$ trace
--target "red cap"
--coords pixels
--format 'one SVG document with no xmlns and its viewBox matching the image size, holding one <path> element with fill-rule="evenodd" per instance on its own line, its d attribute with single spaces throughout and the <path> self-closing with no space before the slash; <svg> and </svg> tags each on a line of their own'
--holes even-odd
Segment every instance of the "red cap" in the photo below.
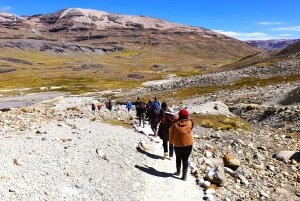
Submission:
<svg viewBox="0 0 300 201">
<path fill-rule="evenodd" d="M 189 114 L 187 110 L 183 109 L 179 112 L 179 119 L 187 119 Z"/>
</svg>

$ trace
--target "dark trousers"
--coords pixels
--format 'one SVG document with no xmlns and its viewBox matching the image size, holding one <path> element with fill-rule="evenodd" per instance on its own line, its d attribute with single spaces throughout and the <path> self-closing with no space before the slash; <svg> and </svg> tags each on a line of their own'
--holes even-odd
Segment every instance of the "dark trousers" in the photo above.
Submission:
<svg viewBox="0 0 300 201">
<path fill-rule="evenodd" d="M 176 147 L 175 145 L 174 149 L 175 147 L 176 161 L 176 165 L 177 167 L 181 167 L 181 162 L 183 166 L 183 169 L 187 169 L 188 167 L 188 160 L 192 150 L 192 145 L 189 146 L 183 147 Z"/>
<path fill-rule="evenodd" d="M 164 153 L 167 153 L 168 151 L 168 144 L 169 144 L 169 157 L 173 157 L 173 144 L 168 143 L 169 142 L 165 140 L 163 140 L 163 143 Z"/>
<path fill-rule="evenodd" d="M 139 119 L 139 126 L 141 126 L 142 121 L 143 123 L 143 127 L 145 127 L 145 118 L 146 114 L 145 113 L 141 113 L 138 115 Z"/>
</svg>

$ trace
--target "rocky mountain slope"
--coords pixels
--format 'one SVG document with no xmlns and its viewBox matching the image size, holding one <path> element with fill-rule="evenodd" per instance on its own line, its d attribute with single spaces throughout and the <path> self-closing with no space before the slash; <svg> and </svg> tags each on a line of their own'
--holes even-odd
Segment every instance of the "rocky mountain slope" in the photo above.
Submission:
<svg viewBox="0 0 300 201">
<path fill-rule="evenodd" d="M 16 40 L 38 40 L 51 42 L 69 42 L 77 44 L 83 44 L 96 47 L 119 46 L 126 48 L 140 49 L 150 47 L 160 47 L 167 51 L 182 50 L 178 53 L 187 53 L 205 59 L 210 55 L 210 57 L 233 59 L 253 53 L 261 50 L 245 43 L 210 30 L 203 28 L 178 24 L 155 18 L 144 16 L 135 16 L 116 14 L 101 11 L 86 9 L 74 8 L 70 8 L 53 13 L 43 15 L 25 16 L 19 17 L 13 14 L 4 13 L 0 13 L 0 40 L 11 41 Z"/>
<path fill-rule="evenodd" d="M 268 51 L 273 50 L 281 50 L 294 43 L 296 43 L 300 41 L 300 39 L 273 39 L 271 40 L 253 40 L 245 41 L 248 43 L 253 46 L 261 48 Z"/>
</svg>

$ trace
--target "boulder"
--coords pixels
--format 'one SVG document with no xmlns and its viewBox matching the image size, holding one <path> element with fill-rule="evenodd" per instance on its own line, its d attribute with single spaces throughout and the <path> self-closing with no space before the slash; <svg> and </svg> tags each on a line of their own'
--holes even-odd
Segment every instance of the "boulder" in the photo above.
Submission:
<svg viewBox="0 0 300 201">
<path fill-rule="evenodd" d="M 226 154 L 223 158 L 224 166 L 232 169 L 235 170 L 241 165 L 241 163 L 238 159 L 231 155 Z"/>
<path fill-rule="evenodd" d="M 292 160 L 294 159 L 295 161 L 300 162 L 300 152 L 296 151 L 282 151 L 278 153 L 273 155 L 273 159 L 274 158 L 281 161 Z"/>
<path fill-rule="evenodd" d="M 224 169 L 220 166 L 217 166 L 213 168 L 206 173 L 205 178 L 207 180 L 214 184 L 222 184 L 227 182 L 227 180 Z"/>
</svg>

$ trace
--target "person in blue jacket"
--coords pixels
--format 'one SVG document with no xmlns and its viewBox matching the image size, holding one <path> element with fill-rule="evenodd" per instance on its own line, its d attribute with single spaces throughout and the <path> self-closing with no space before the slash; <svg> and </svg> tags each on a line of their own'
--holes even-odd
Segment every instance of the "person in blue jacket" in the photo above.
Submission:
<svg viewBox="0 0 300 201">
<path fill-rule="evenodd" d="M 128 98 L 127 104 L 126 102 L 126 107 L 128 111 L 128 114 L 130 112 L 132 108 L 132 104 L 130 100 Z"/>
</svg>

